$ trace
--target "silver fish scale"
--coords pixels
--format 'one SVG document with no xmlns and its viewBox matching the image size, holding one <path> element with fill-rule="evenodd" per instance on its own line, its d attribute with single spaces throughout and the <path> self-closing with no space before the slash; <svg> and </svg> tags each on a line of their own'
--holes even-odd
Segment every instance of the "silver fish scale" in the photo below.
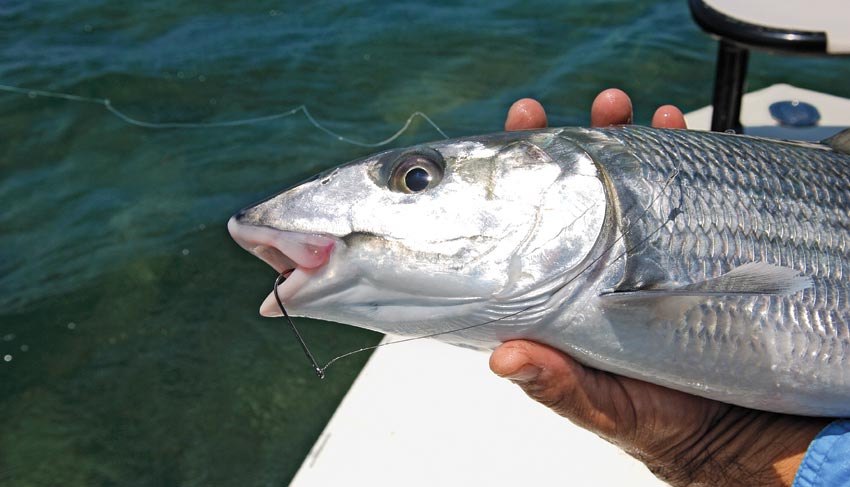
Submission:
<svg viewBox="0 0 850 487">
<path fill-rule="evenodd" d="M 643 191 L 636 189 L 641 218 L 626 225 L 627 261 L 657 263 L 671 282 L 686 284 L 716 277 L 748 262 L 763 262 L 796 269 L 813 279 L 813 287 L 789 296 L 745 296 L 710 299 L 685 311 L 685 322 L 658 322 L 656 330 L 687 357 L 692 351 L 695 362 L 711 356 L 718 359 L 748 353 L 748 360 L 726 362 L 776 367 L 778 357 L 786 357 L 781 363 L 802 365 L 801 376 L 834 371 L 827 383 L 847 383 L 839 369 L 821 368 L 825 365 L 841 365 L 850 360 L 848 318 L 850 307 L 850 288 L 843 277 L 850 274 L 848 195 L 850 188 L 850 156 L 817 146 L 719 134 L 655 130 L 637 127 L 598 130 L 622 144 L 625 152 L 638 159 Z M 651 281 L 627 274 L 623 281 L 651 288 Z"/>
</svg>

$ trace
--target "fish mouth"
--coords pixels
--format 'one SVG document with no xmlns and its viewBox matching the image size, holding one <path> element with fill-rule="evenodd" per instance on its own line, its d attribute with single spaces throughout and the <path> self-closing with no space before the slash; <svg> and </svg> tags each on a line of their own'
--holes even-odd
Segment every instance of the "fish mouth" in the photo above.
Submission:
<svg viewBox="0 0 850 487">
<path fill-rule="evenodd" d="M 235 215 L 228 222 L 228 230 L 233 239 L 243 248 L 258 257 L 284 276 L 285 280 L 277 289 L 282 301 L 286 302 L 290 300 L 309 282 L 312 277 L 327 266 L 336 243 L 336 239 L 327 236 L 280 230 L 269 227 L 240 223 Z M 283 315 L 275 297 L 273 289 L 260 306 L 260 315 L 268 317 L 277 317 Z"/>
</svg>

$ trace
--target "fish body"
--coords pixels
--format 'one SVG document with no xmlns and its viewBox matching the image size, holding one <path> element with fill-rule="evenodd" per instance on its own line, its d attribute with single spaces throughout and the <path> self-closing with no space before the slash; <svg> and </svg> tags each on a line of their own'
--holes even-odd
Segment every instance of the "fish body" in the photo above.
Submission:
<svg viewBox="0 0 850 487">
<path fill-rule="evenodd" d="M 235 214 L 227 226 L 239 244 L 290 277 L 279 290 L 289 313 L 344 323 L 402 336 L 429 336 L 458 345 L 488 350 L 509 339 L 532 339 L 558 348 L 587 365 L 721 401 L 764 410 L 806 415 L 843 416 L 850 414 L 850 283 L 850 157 L 842 146 L 778 141 L 737 135 L 626 126 L 603 129 L 566 128 L 504 133 L 450 140 L 383 152 L 333 169 Z M 271 294 L 261 306 L 262 315 L 281 314 Z"/>
</svg>

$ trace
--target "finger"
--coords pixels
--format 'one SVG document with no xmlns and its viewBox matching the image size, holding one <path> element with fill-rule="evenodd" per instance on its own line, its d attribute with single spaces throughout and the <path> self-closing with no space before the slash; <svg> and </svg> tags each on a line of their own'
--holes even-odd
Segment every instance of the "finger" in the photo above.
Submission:
<svg viewBox="0 0 850 487">
<path fill-rule="evenodd" d="M 631 124 L 633 119 L 633 113 L 631 100 L 626 93 L 621 90 L 615 88 L 611 88 L 602 92 L 594 99 L 591 110 L 591 125 L 595 127 L 606 127 L 610 125 L 625 124 Z"/>
<path fill-rule="evenodd" d="M 599 383 L 600 375 L 597 371 L 585 368 L 563 353 L 547 346 L 527 341 L 517 340 L 507 342 L 496 349 L 490 357 L 490 367 L 493 372 L 518 384 L 529 396 L 580 426 L 607 437 L 613 436 L 617 432 L 616 413 L 611 402 L 622 402 L 623 398 L 613 398 L 608 386 Z"/>
<path fill-rule="evenodd" d="M 659 128 L 675 128 L 682 129 L 687 128 L 685 119 L 681 111 L 677 107 L 670 105 L 665 105 L 657 109 L 652 119 L 652 126 Z"/>
<path fill-rule="evenodd" d="M 517 101 L 510 107 L 505 124 L 505 130 L 511 131 L 514 130 L 521 130 L 545 128 L 547 125 L 547 119 L 545 111 L 540 103 L 533 99 L 529 98 L 525 98 Z"/>
</svg>

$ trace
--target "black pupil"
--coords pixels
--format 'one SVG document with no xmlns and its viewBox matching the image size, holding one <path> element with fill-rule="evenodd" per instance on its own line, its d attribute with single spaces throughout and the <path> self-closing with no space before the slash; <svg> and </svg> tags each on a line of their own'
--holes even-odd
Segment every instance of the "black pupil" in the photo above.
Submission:
<svg viewBox="0 0 850 487">
<path fill-rule="evenodd" d="M 408 189 L 413 192 L 418 192 L 427 189 L 431 180 L 430 174 L 425 170 L 419 167 L 415 167 L 406 173 L 405 178 L 405 184 Z"/>
</svg>

